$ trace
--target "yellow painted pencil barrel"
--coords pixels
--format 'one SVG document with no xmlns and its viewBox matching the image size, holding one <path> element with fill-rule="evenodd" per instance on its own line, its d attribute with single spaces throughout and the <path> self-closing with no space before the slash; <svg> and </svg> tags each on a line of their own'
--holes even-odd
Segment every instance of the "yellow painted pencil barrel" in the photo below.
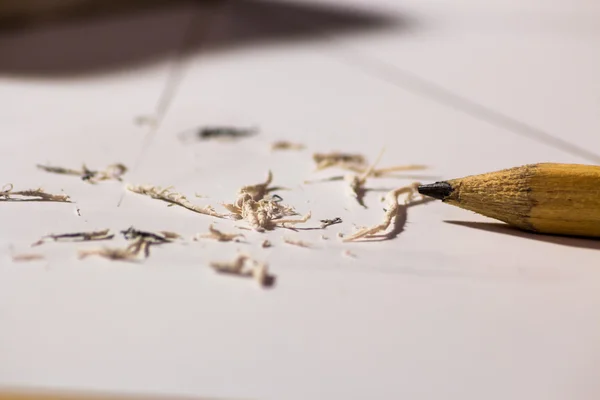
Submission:
<svg viewBox="0 0 600 400">
<path fill-rule="evenodd" d="M 573 164 L 541 163 L 534 164 L 420 186 L 419 193 L 439 199 L 446 203 L 496 219 L 525 230 L 542 233 L 594 237 L 600 237 L 600 166 Z"/>
</svg>

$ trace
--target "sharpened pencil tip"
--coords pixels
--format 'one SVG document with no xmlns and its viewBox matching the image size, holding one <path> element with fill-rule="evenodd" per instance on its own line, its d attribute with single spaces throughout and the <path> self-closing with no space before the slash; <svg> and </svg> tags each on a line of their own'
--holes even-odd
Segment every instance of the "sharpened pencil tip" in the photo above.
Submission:
<svg viewBox="0 0 600 400">
<path fill-rule="evenodd" d="M 443 182 L 436 182 L 432 184 L 418 186 L 418 191 L 420 194 L 428 196 L 436 199 L 443 200 L 450 195 L 453 190 L 452 186 L 447 182 L 441 181 Z"/>
</svg>

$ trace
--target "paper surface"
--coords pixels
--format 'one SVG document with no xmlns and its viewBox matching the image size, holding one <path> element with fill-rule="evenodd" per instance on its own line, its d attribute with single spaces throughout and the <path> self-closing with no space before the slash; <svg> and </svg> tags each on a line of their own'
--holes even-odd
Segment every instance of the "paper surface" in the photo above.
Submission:
<svg viewBox="0 0 600 400">
<path fill-rule="evenodd" d="M 230 3 L 213 15 L 214 28 L 191 38 L 224 43 L 222 47 L 200 46 L 180 53 L 195 10 L 186 6 L 70 28 L 48 27 L 35 32 L 0 36 L 0 57 L 11 57 L 0 77 L 0 183 L 13 183 L 16 189 L 42 187 L 50 193 L 68 193 L 77 203 L 0 203 L 0 384 L 264 399 L 354 398 L 465 399 L 594 399 L 599 395 L 600 325 L 600 246 L 597 241 L 531 235 L 511 230 L 488 219 L 436 202 L 409 208 L 403 232 L 393 240 L 368 243 L 342 243 L 336 234 L 379 223 L 383 216 L 382 192 L 368 192 L 364 210 L 347 194 L 343 181 L 304 185 L 305 180 L 340 174 L 336 169 L 314 174 L 311 153 L 337 150 L 362 153 L 372 161 L 386 147 L 380 165 L 427 164 L 417 179 L 426 182 L 537 162 L 597 163 L 600 158 L 599 78 L 600 10 L 590 2 L 498 2 L 485 7 L 474 2 L 376 2 L 371 8 L 393 22 L 364 32 L 358 21 L 348 30 L 301 30 L 290 38 L 279 29 L 288 22 L 275 17 L 293 6 L 295 21 L 306 17 L 295 8 L 325 13 L 313 3 L 258 3 L 252 18 L 239 14 L 253 8 L 252 2 Z M 28 246 L 47 233 L 128 228 L 175 231 L 187 238 L 207 231 L 210 224 L 229 233 L 244 223 L 210 218 L 125 191 L 118 181 L 89 185 L 76 178 L 36 171 L 35 164 L 98 168 L 117 162 L 128 165 L 127 183 L 172 186 L 197 203 L 215 205 L 234 200 L 238 187 L 262 181 L 270 168 L 284 201 L 313 216 L 307 227 L 319 226 L 319 219 L 341 217 L 344 222 L 325 229 L 294 232 L 283 228 L 263 234 L 244 230 L 248 243 L 189 242 L 153 248 L 151 257 L 137 265 L 94 258 L 77 260 L 77 250 L 99 244 L 49 243 L 35 249 Z M 44 41 L 121 29 L 131 25 L 155 33 L 162 56 L 118 69 L 110 62 L 103 73 L 83 71 L 75 77 L 62 77 L 56 65 L 36 71 L 21 54 L 25 46 L 47 47 Z M 241 251 L 267 262 L 278 280 L 274 289 L 262 290 L 253 281 L 216 274 L 207 263 L 234 258 Z M 259 135 L 235 142 L 182 143 L 177 134 L 200 125 L 259 126 Z M 270 152 L 269 145 L 279 139 L 305 144 L 305 151 Z M 369 180 L 368 188 L 392 189 L 417 178 Z M 46 261 L 26 263 L 11 262 L 11 245 L 15 253 L 43 253 Z M 134 118 L 158 111 L 159 129 L 135 125 Z M 283 243 L 284 236 L 312 242 L 314 248 L 304 249 Z M 144 44 L 141 31 L 138 39 L 124 36 L 124 47 Z M 266 39 L 252 40 L 250 32 L 270 32 Z M 97 50 L 116 57 L 122 51 L 118 48 Z M 259 245 L 265 238 L 274 244 L 267 250 Z M 342 8 L 330 1 L 327 14 Z M 354 2 L 358 15 L 366 6 Z"/>
</svg>

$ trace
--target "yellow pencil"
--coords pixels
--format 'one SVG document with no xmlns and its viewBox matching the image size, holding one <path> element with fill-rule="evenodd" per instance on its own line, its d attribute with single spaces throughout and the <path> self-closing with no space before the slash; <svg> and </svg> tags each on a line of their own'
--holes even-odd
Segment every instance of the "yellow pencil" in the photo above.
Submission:
<svg viewBox="0 0 600 400">
<path fill-rule="evenodd" d="M 422 194 L 441 200 L 446 203 L 496 219 L 525 230 L 541 233 L 596 237 L 600 237 L 600 166 L 572 164 L 540 163 L 513 168 L 500 171 L 434 183 L 420 186 L 418 190 Z"/>
</svg>

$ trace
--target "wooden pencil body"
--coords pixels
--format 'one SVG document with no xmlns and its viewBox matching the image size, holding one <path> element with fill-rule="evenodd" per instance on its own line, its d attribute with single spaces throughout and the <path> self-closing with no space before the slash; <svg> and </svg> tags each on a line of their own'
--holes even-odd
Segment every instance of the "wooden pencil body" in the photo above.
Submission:
<svg viewBox="0 0 600 400">
<path fill-rule="evenodd" d="M 530 165 L 448 181 L 454 190 L 443 201 L 505 222 L 523 229 L 543 233 L 600 237 L 600 166 L 544 163 Z"/>
</svg>

